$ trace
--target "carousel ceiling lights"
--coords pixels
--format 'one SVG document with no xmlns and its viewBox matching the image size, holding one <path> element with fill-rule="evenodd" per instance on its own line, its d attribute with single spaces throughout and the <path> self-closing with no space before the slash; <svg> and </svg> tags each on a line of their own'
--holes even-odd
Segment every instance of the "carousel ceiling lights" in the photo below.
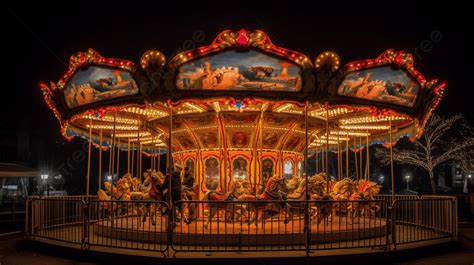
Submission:
<svg viewBox="0 0 474 265">
<path fill-rule="evenodd" d="M 390 126 L 386 125 L 341 125 L 340 127 L 344 129 L 361 130 L 389 130 L 390 128 Z"/>
<path fill-rule="evenodd" d="M 139 131 L 141 132 L 136 131 L 138 132 L 122 133 L 117 133 L 114 135 L 113 134 L 111 135 L 112 137 L 115 136 L 115 137 L 120 138 L 133 138 L 149 136 L 151 135 L 151 133 L 147 131 Z"/>
<path fill-rule="evenodd" d="M 364 132 L 348 131 L 339 130 L 335 131 L 330 131 L 330 135 L 334 135 L 351 136 L 361 136 L 359 137 L 366 136 L 370 136 L 370 133 Z"/>
<path fill-rule="evenodd" d="M 346 108 L 341 108 L 329 109 L 327 112 L 326 108 L 322 107 L 322 108 L 315 110 L 309 112 L 308 115 L 314 117 L 323 118 L 321 119 L 326 119 L 326 111 L 329 118 L 331 118 L 345 114 L 352 112 L 350 109 Z"/>
<path fill-rule="evenodd" d="M 147 119 L 155 119 L 164 117 L 168 116 L 168 113 L 161 111 L 157 109 L 152 108 L 148 108 L 144 109 L 136 107 L 130 107 L 122 110 L 125 112 L 141 115 L 147 117 Z"/>
<path fill-rule="evenodd" d="M 139 126 L 125 125 L 94 125 L 94 123 L 91 127 L 88 123 L 86 126 L 88 128 L 96 129 L 111 130 L 129 130 L 133 130 L 137 131 L 139 128 Z"/>
<path fill-rule="evenodd" d="M 387 121 L 397 121 L 406 120 L 410 119 L 408 117 L 400 116 L 365 116 L 363 117 L 356 117 L 344 119 L 341 119 L 340 122 L 342 124 L 360 124 L 360 123 L 364 124 L 369 123 L 373 123 Z"/>
<path fill-rule="evenodd" d="M 121 117 L 119 116 L 115 117 L 112 115 L 107 115 L 102 117 L 94 115 L 86 115 L 82 118 L 85 119 L 90 120 L 90 119 L 98 121 L 110 122 L 114 122 L 121 124 L 127 124 L 140 125 L 141 123 L 142 122 L 138 119 L 131 118 L 125 117 Z"/>
</svg>

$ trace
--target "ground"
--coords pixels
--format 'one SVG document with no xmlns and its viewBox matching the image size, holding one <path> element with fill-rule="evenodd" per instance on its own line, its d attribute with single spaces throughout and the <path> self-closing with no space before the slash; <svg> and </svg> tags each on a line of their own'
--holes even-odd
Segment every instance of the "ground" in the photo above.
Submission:
<svg viewBox="0 0 474 265">
<path fill-rule="evenodd" d="M 339 257 L 319 257 L 310 261 L 310 264 L 383 264 L 406 265 L 474 265 L 474 225 L 466 227 L 460 227 L 460 241 L 457 243 L 451 243 L 429 248 L 406 251 L 402 251 L 385 255 L 363 255 Z M 195 261 L 192 262 L 172 261 L 167 262 L 159 260 L 142 260 L 138 263 L 136 258 L 132 258 L 122 257 L 118 258 L 105 255 L 92 255 L 75 251 L 70 253 L 66 250 L 45 248 L 40 245 L 26 243 L 22 239 L 22 235 L 11 235 L 0 238 L 0 265 L 25 265 L 29 264 L 42 265 L 72 265 L 129 264 L 127 265 L 148 263 L 157 264 L 199 264 Z M 224 264 L 228 265 L 237 264 L 241 265 L 244 264 L 304 264 L 306 260 L 291 261 L 283 259 L 273 260 L 259 260 L 257 256 L 255 259 L 247 260 L 239 260 L 229 261 L 215 260 L 216 264 Z M 210 264 L 215 262 L 206 261 L 205 264 Z"/>
</svg>

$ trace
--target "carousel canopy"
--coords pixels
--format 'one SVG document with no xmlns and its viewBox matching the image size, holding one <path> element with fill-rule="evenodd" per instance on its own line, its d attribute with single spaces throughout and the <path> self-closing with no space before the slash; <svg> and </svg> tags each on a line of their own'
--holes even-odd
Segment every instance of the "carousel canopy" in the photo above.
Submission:
<svg viewBox="0 0 474 265">
<path fill-rule="evenodd" d="M 406 135 L 415 140 L 422 132 L 425 123 L 441 99 L 446 85 L 436 79 L 429 81 L 415 69 L 412 55 L 401 51 L 387 50 L 377 58 L 346 63 L 343 67 L 338 55 L 333 52 L 323 52 L 313 61 L 301 53 L 276 46 L 263 31 L 231 31 L 221 32 L 210 45 L 179 53 L 168 62 L 160 51 L 147 51 L 137 65 L 128 60 L 105 58 L 92 49 L 71 57 L 69 69 L 57 83 L 40 84 L 45 101 L 58 119 L 64 136 L 69 139 L 76 136 L 91 137 L 96 145 L 109 146 L 112 141 L 120 146 L 142 147 L 145 152 L 164 152 L 168 146 L 171 132 L 171 147 L 174 152 L 223 148 L 242 150 L 256 148 L 301 153 L 306 147 L 305 134 L 308 129 L 308 148 L 314 149 L 324 145 L 336 146 L 340 143 L 356 143 L 356 147 L 361 145 L 360 136 L 368 139 L 364 144 L 379 143 L 388 143 L 390 131 L 394 136 L 394 140 Z"/>
</svg>

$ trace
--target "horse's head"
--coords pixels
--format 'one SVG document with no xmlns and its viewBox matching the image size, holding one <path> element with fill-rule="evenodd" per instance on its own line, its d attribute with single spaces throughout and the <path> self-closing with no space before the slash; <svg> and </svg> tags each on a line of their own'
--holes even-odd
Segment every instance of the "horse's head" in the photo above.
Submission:
<svg viewBox="0 0 474 265">
<path fill-rule="evenodd" d="M 104 184 L 105 191 L 109 193 L 112 192 L 112 183 L 108 181 L 105 181 Z"/>
<path fill-rule="evenodd" d="M 354 185 L 351 179 L 347 178 L 344 178 L 343 180 L 336 182 L 331 192 L 331 194 L 332 194 L 339 197 L 348 198 L 352 193 L 354 189 Z"/>
<path fill-rule="evenodd" d="M 98 191 L 98 199 L 102 201 L 110 200 L 111 199 L 109 195 L 107 195 L 107 194 L 104 190 L 100 189 Z"/>
<path fill-rule="evenodd" d="M 127 173 L 123 176 L 122 177 L 122 178 L 127 179 L 130 181 L 131 181 L 132 177 L 131 173 Z"/>
<path fill-rule="evenodd" d="M 251 189 L 250 184 L 248 181 L 242 180 L 244 181 L 239 181 L 236 183 L 234 183 L 235 187 L 232 193 L 237 197 L 245 194 L 249 194 L 251 193 L 250 191 Z"/>
<path fill-rule="evenodd" d="M 286 185 L 287 189 L 287 190 L 292 191 L 296 189 L 302 180 L 302 178 L 297 176 L 294 176 L 291 178 L 290 179 Z"/>
<path fill-rule="evenodd" d="M 359 180 L 358 183 L 357 192 L 361 193 L 367 198 L 371 198 L 375 196 L 380 192 L 381 186 L 374 182 L 366 180 Z"/>
<path fill-rule="evenodd" d="M 129 190 L 130 189 L 130 185 L 129 185 L 127 180 L 125 179 L 120 179 L 117 183 L 117 191 L 121 191 L 124 192 Z"/>
<path fill-rule="evenodd" d="M 150 175 L 153 182 L 154 181 L 156 184 L 161 185 L 163 183 L 165 178 L 162 172 L 160 171 L 152 171 Z"/>
</svg>

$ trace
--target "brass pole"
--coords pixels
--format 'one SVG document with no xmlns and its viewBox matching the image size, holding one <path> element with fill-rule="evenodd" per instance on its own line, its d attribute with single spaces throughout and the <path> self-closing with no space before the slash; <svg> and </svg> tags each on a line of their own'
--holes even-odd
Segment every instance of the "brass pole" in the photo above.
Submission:
<svg viewBox="0 0 474 265">
<path fill-rule="evenodd" d="M 359 178 L 359 172 L 358 165 L 358 161 L 357 157 L 358 157 L 357 151 L 358 147 L 357 149 L 356 137 L 354 137 L 354 148 L 355 148 L 354 152 L 355 168 L 355 175 L 358 180 Z"/>
<path fill-rule="evenodd" d="M 359 163 L 360 179 L 361 179 L 365 178 L 363 174 L 363 156 L 362 151 L 363 153 L 362 141 L 362 137 L 359 137 L 360 153 L 359 152 L 360 158 Z"/>
<path fill-rule="evenodd" d="M 367 169 L 367 180 L 370 180 L 370 161 L 369 144 L 369 140 L 368 131 L 367 129 L 366 142 L 366 149 L 367 149 L 366 153 Z"/>
<path fill-rule="evenodd" d="M 307 180 L 309 175 L 308 168 L 308 102 L 306 102 L 305 105 L 305 161 L 304 159 L 305 165 L 305 176 L 306 180 Z M 308 181 L 306 181 L 305 185 L 306 195 L 306 200 L 309 200 L 310 198 L 308 190 Z"/>
<path fill-rule="evenodd" d="M 100 129 L 99 136 L 99 143 L 100 141 L 99 148 L 99 170 L 98 189 L 102 188 L 101 187 L 102 175 L 102 149 L 103 133 L 102 129 Z"/>
<path fill-rule="evenodd" d="M 151 147 L 150 154 L 150 169 L 153 170 L 154 170 L 154 137 L 152 137 Z"/>
<path fill-rule="evenodd" d="M 91 155 L 92 137 L 92 118 L 90 119 L 89 128 L 89 136 L 88 155 L 88 163 L 87 167 L 86 188 L 86 195 L 89 196 L 89 189 L 90 183 L 89 185 L 90 180 L 90 176 L 91 160 Z"/>
<path fill-rule="evenodd" d="M 316 173 L 319 173 L 319 157 L 318 159 L 319 153 L 319 146 L 316 146 L 316 147 L 315 151 L 316 149 L 315 162 L 315 167 Z"/>
<path fill-rule="evenodd" d="M 130 173 L 130 138 L 128 138 L 128 144 L 127 159 L 127 173 Z"/>
<path fill-rule="evenodd" d="M 171 208 L 173 204 L 171 195 L 172 185 L 171 177 L 172 171 L 172 153 L 171 155 L 172 147 L 172 128 L 173 124 L 172 117 L 173 119 L 172 107 L 170 103 L 169 110 L 169 128 L 168 147 L 168 153 L 167 158 L 168 162 L 167 167 L 167 177 L 169 177 L 168 190 L 168 197 L 170 204 Z"/>
<path fill-rule="evenodd" d="M 347 133 L 346 146 L 346 168 L 345 177 L 349 177 L 349 136 Z"/>
<path fill-rule="evenodd" d="M 158 167 L 158 171 L 162 171 L 160 169 L 160 163 L 161 157 L 160 150 L 161 152 L 160 147 L 159 145 L 158 148 L 158 153 L 157 158 L 158 162 L 157 160 Z"/>
<path fill-rule="evenodd" d="M 143 182 L 142 177 L 140 173 L 140 151 L 141 147 L 140 140 L 140 129 L 138 129 L 137 132 L 137 146 L 136 169 L 136 174 L 138 178 Z"/>
<path fill-rule="evenodd" d="M 330 107 L 326 106 L 326 152 L 325 157 L 326 155 L 325 162 L 326 178 L 327 190 L 329 193 L 329 174 L 328 165 L 329 139 L 329 116 L 328 111 L 329 113 L 329 108 Z"/>
<path fill-rule="evenodd" d="M 119 177 L 119 173 L 120 157 L 120 138 L 118 138 L 117 143 L 117 162 L 116 171 L 117 177 Z"/>
<path fill-rule="evenodd" d="M 112 148 L 111 152 L 112 160 L 111 171 L 112 181 L 114 178 L 113 174 L 114 176 L 115 162 L 115 147 L 116 135 L 115 137 L 116 131 L 116 111 L 114 114 L 113 131 L 114 136 L 113 134 L 112 144 L 111 148 Z"/>
<path fill-rule="evenodd" d="M 396 200 L 395 199 L 395 191 L 394 174 L 393 159 L 393 155 L 392 136 L 392 123 L 390 118 L 389 122 L 389 126 L 390 146 L 390 164 L 392 188 L 392 201 Z"/>
<path fill-rule="evenodd" d="M 135 147 L 134 143 L 132 143 L 131 158 L 131 172 L 133 176 L 134 174 L 136 178 L 137 177 L 134 173 L 135 156 Z"/>
<path fill-rule="evenodd" d="M 338 166 L 337 170 L 337 174 L 338 180 L 341 180 L 341 175 L 340 168 L 341 170 L 340 164 L 341 166 L 340 159 L 340 147 L 339 138 L 339 134 L 337 134 L 337 168 Z"/>
</svg>

